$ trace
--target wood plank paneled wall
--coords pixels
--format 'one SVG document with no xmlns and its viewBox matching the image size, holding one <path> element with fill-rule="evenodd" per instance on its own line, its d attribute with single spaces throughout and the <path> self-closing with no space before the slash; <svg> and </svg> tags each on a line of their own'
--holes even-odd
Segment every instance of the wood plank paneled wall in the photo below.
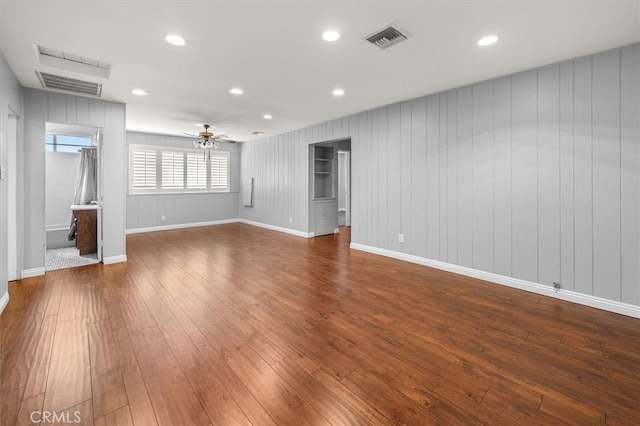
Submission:
<svg viewBox="0 0 640 426">
<path fill-rule="evenodd" d="M 239 217 L 239 197 L 240 153 L 238 145 L 225 144 L 219 149 L 230 152 L 230 193 L 176 194 L 127 195 L 127 230 L 165 226 L 234 219 Z M 192 142 L 190 138 L 132 132 L 127 132 L 127 145 L 136 144 L 188 148 L 192 148 Z M 161 216 L 166 216 L 166 222 L 161 222 Z"/>
<path fill-rule="evenodd" d="M 352 242 L 551 286 L 557 280 L 564 289 L 640 307 L 640 144 L 639 137 L 640 93 L 639 45 L 634 45 L 395 104 L 307 128 L 247 143 L 243 148 L 242 176 L 256 176 L 256 206 L 239 210 L 245 219 L 308 232 L 308 144 L 346 137 L 352 138 Z M 399 233 L 404 234 L 405 243 L 398 243 Z M 295 218 L 293 225 L 286 222 L 288 215 Z"/>
<path fill-rule="evenodd" d="M 125 114 L 126 108 L 124 104 L 35 89 L 24 89 L 24 169 L 21 177 L 24 182 L 24 219 L 25 223 L 24 238 L 25 249 L 24 256 L 24 270 L 44 268 L 45 228 L 45 156 L 44 141 L 47 122 L 89 126 L 103 129 L 104 198 L 103 219 L 103 257 L 106 262 L 124 261 L 126 255 L 125 242 L 125 187 L 126 173 Z"/>
<path fill-rule="evenodd" d="M 310 232 L 309 223 L 309 144 L 346 138 L 350 133 L 350 126 L 353 119 L 344 118 L 302 129 L 242 144 L 241 167 L 240 166 L 242 179 L 254 177 L 254 198 L 253 207 L 240 206 L 240 218 L 305 233 Z"/>
</svg>

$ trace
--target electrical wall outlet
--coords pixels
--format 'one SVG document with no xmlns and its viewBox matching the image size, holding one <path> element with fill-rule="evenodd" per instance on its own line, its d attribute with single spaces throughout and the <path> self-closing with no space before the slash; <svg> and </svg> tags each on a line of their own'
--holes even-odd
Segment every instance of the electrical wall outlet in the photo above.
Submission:
<svg viewBox="0 0 640 426">
<path fill-rule="evenodd" d="M 398 240 L 400 243 L 404 243 L 404 233 L 403 235 L 402 233 L 398 235 Z"/>
<path fill-rule="evenodd" d="M 161 216 L 161 222 L 166 222 L 166 216 Z"/>
</svg>

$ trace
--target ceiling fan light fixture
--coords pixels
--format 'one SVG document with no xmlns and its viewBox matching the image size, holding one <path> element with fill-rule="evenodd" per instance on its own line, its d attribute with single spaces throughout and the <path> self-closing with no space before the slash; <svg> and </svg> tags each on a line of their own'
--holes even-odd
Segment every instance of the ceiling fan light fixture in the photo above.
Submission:
<svg viewBox="0 0 640 426">
<path fill-rule="evenodd" d="M 211 140 L 212 139 L 206 138 L 202 138 L 204 139 L 198 139 L 193 141 L 193 144 L 195 148 L 199 148 L 204 150 L 211 149 L 217 149 L 219 146 L 219 142 Z"/>
</svg>

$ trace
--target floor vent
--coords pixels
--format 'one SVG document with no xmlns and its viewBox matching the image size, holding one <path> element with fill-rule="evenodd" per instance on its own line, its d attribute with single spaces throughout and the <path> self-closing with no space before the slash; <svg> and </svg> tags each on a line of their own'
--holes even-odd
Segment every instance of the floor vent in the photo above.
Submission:
<svg viewBox="0 0 640 426">
<path fill-rule="evenodd" d="M 365 38 L 368 41 L 381 49 L 385 49 L 409 38 L 408 34 L 400 30 L 396 26 L 390 25 L 383 29 Z"/>
<path fill-rule="evenodd" d="M 99 97 L 101 96 L 102 84 L 60 76 L 52 74 L 36 71 L 36 73 L 43 87 L 43 88 L 60 90 L 85 95 L 89 95 Z"/>
</svg>

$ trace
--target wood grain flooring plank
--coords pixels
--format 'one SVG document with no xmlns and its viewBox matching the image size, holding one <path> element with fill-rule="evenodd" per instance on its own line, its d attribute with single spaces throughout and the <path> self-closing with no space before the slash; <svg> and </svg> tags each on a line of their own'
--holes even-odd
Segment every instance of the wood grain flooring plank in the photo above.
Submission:
<svg viewBox="0 0 640 426">
<path fill-rule="evenodd" d="M 358 368 L 342 381 L 344 385 L 361 398 L 370 402 L 377 411 L 395 424 L 405 424 L 409 425 L 418 424 L 430 424 L 440 420 L 438 413 L 428 409 L 412 400 L 393 388 L 387 386 L 373 375 L 366 372 Z"/>
<path fill-rule="evenodd" d="M 177 360 L 213 424 L 220 425 L 232 424 L 237 425 L 250 425 L 251 423 L 216 373 L 205 360 L 194 344 L 185 333 L 170 337 L 167 341 Z"/>
<path fill-rule="evenodd" d="M 320 368 L 312 373 L 313 377 L 326 389 L 345 405 L 354 413 L 360 416 L 364 420 L 364 424 L 379 425 L 390 425 L 394 423 L 376 409 L 375 405 L 367 398 L 363 398 L 353 392 L 334 376 Z"/>
<path fill-rule="evenodd" d="M 45 396 L 44 411 L 58 412 L 91 399 L 91 384 L 89 351 L 87 325 L 84 316 L 61 323 L 59 321 L 56 326 Z"/>
<path fill-rule="evenodd" d="M 328 424 L 326 420 L 299 395 L 272 367 L 267 364 L 248 346 L 243 346 L 233 351 L 226 351 L 222 354 L 225 361 L 245 385 L 250 389 L 256 398 L 275 421 L 279 424 Z"/>
<path fill-rule="evenodd" d="M 44 393 L 30 397 L 22 400 L 19 405 L 20 406 L 16 421 L 16 426 L 39 424 L 42 417 L 44 398 Z"/>
<path fill-rule="evenodd" d="M 571 424 L 579 424 L 583 425 L 596 424 L 606 424 L 605 412 L 595 409 L 590 406 L 560 395 L 556 395 L 548 397 L 543 395 L 542 401 L 540 405 L 540 410 L 554 419 Z"/>
<path fill-rule="evenodd" d="M 128 405 L 126 405 L 101 417 L 95 419 L 94 426 L 134 426 L 133 420 Z"/>
<path fill-rule="evenodd" d="M 50 424 L 60 426 L 72 424 L 83 426 L 94 426 L 94 419 L 92 409 L 92 401 L 89 399 L 72 407 L 62 410 L 50 411 L 44 410 L 43 414 L 49 414 L 50 421 L 42 422 L 44 424 Z"/>
<path fill-rule="evenodd" d="M 369 424 L 368 419 L 362 416 L 356 411 L 351 410 L 349 406 L 345 404 L 329 391 L 310 374 L 306 371 L 306 367 L 300 357 L 295 355 L 283 359 L 276 363 L 271 367 L 312 407 L 316 410 L 331 424 L 337 425 L 348 424 Z"/>
<path fill-rule="evenodd" d="M 211 422 L 166 342 L 157 326 L 145 329 L 129 331 L 133 348 L 140 367 L 157 420 L 160 425 L 169 424 L 209 425 Z"/>
<path fill-rule="evenodd" d="M 148 281 L 149 280 L 143 278 L 136 281 L 136 287 L 149 312 L 162 332 L 164 337 L 167 338 L 184 332 L 185 331 L 169 309 L 165 306 L 164 302 L 155 289 Z"/>
<path fill-rule="evenodd" d="M 165 305 L 173 315 L 176 320 L 189 336 L 193 343 L 198 344 L 207 340 L 197 327 L 189 317 L 176 303 L 172 296 L 165 290 L 161 290 L 157 293 L 163 301 Z"/>
<path fill-rule="evenodd" d="M 255 425 L 275 425 L 274 419 L 264 408 L 249 389 L 213 346 L 209 345 L 207 341 L 197 345 L 198 349 L 204 358 L 225 385 L 234 399 L 243 410 L 248 419 Z"/>
<path fill-rule="evenodd" d="M 43 321 L 43 312 L 26 313 L 26 310 L 14 311 L 14 313 L 20 317 L 13 326 L 20 330 L 14 333 L 14 337 L 9 341 L 5 343 L 5 349 L 2 354 L 2 358 L 0 362 L 0 396 L 19 388 L 23 389 L 28 379 L 31 364 L 34 354 L 38 342 Z"/>
<path fill-rule="evenodd" d="M 15 425 L 18 414 L 24 388 L 17 388 L 0 395 L 0 426 L 10 426 Z"/>
<path fill-rule="evenodd" d="M 30 366 L 29 375 L 26 384 L 23 399 L 30 398 L 44 393 L 46 389 L 46 383 L 49 370 L 54 339 L 57 319 L 55 315 L 44 316 L 39 338 L 32 362 Z"/>
<path fill-rule="evenodd" d="M 93 408 L 95 419 L 128 404 L 118 356 L 109 320 L 103 320 L 88 324 L 88 331 L 89 349 L 91 368 L 91 377 Z"/>
<path fill-rule="evenodd" d="M 157 425 L 157 420 L 147 390 L 146 385 L 141 372 L 126 328 L 121 327 L 113 330 L 114 341 L 118 354 L 118 359 L 123 376 L 123 380 L 125 387 L 130 411 L 135 425 Z"/>
<path fill-rule="evenodd" d="M 81 412 L 83 423 L 148 425 L 235 424 L 265 425 L 317 423 L 350 424 L 640 424 L 640 320 L 418 265 L 349 249 L 349 228 L 342 228 L 341 234 L 305 239 L 237 223 L 126 236 L 128 263 L 85 267 L 49 272 L 44 276 L 9 283 L 10 301 L 0 317 L 0 424 L 14 425 L 28 410 L 39 409 L 68 413 Z"/>
</svg>

